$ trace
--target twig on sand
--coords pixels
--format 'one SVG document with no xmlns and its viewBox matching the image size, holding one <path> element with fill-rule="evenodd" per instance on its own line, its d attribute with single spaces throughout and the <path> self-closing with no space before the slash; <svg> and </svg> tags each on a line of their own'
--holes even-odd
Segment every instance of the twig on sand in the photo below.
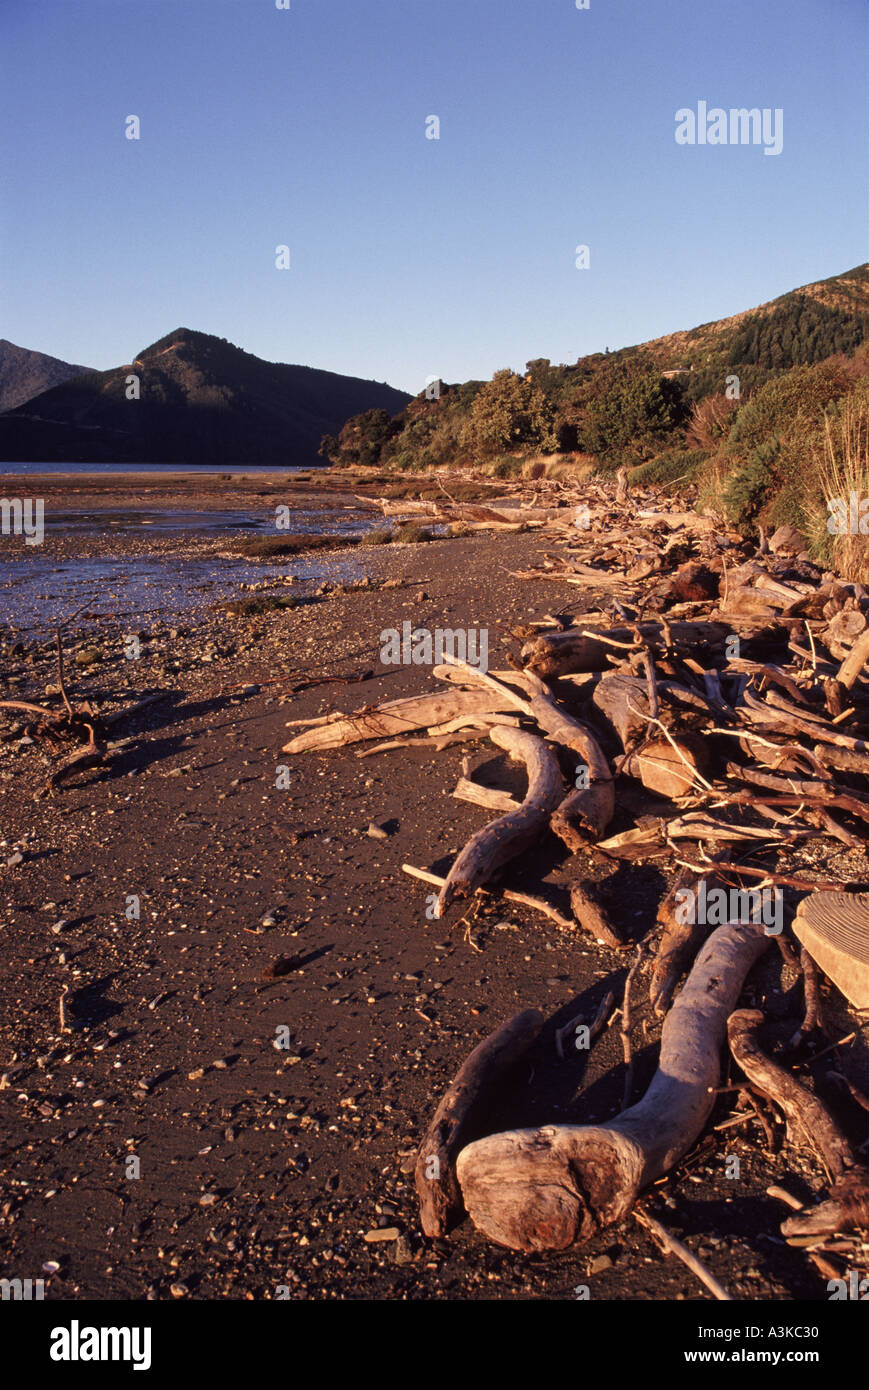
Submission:
<svg viewBox="0 0 869 1390">
<path fill-rule="evenodd" d="M 634 1063 L 631 1040 L 631 1021 L 630 992 L 634 977 L 643 959 L 644 950 L 641 944 L 637 949 L 634 960 L 628 972 L 625 983 L 620 1030 L 625 1063 L 627 1068 L 621 1109 L 625 1110 L 630 1104 L 634 1075 Z"/>
<path fill-rule="evenodd" d="M 731 1296 L 706 1267 L 685 1245 L 676 1238 L 659 1222 L 642 1208 L 635 1208 L 632 1214 L 636 1220 L 656 1237 L 666 1252 L 674 1254 L 686 1265 L 713 1295 L 718 1301 L 733 1301 Z"/>
</svg>

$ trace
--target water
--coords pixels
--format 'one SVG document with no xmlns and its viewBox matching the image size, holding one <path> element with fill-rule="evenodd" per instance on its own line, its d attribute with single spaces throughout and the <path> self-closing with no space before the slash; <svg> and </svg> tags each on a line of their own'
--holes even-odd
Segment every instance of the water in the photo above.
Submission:
<svg viewBox="0 0 869 1390">
<path fill-rule="evenodd" d="M 158 474 L 190 476 L 213 476 L 230 475 L 234 477 L 257 477 L 269 474 L 278 475 L 306 473 L 316 470 L 317 466 L 248 465 L 244 467 L 224 466 L 219 467 L 154 464 L 109 463 L 103 464 L 70 462 L 66 463 L 50 462 L 0 462 L 0 475 L 41 474 L 66 474 L 97 477 L 106 477 L 115 474 Z"/>
<path fill-rule="evenodd" d="M 330 580 L 346 581 L 362 577 L 363 568 L 357 555 L 338 560 L 328 552 L 258 562 L 231 554 L 180 554 L 171 538 L 226 541 L 254 534 L 278 536 L 273 510 L 240 508 L 227 510 L 117 506 L 92 510 L 86 508 L 45 511 L 46 535 L 68 535 L 86 543 L 89 536 L 99 537 L 100 554 L 64 556 L 41 555 L 38 546 L 7 560 L 0 544 L 0 621 L 34 632 L 49 632 L 76 614 L 78 627 L 103 616 L 135 625 L 148 619 L 201 609 L 239 595 L 240 584 L 294 575 L 299 582 Z M 382 523 L 381 516 L 350 507 L 339 509 L 301 509 L 291 512 L 291 533 L 353 538 Z M 161 548 L 169 553 L 143 553 L 142 539 L 149 534 L 165 537 Z M 278 583 L 266 592 L 285 593 L 294 591 Z"/>
<path fill-rule="evenodd" d="M 240 584 L 292 574 L 300 581 L 328 578 L 345 582 L 362 576 L 362 566 L 355 556 L 338 560 L 328 555 L 256 564 L 242 557 L 233 559 L 160 557 L 33 559 L 24 564 L 0 560 L 0 616 L 13 627 L 47 635 L 77 614 L 76 626 L 80 629 L 99 617 L 127 621 L 131 628 L 146 620 L 209 607 L 226 598 L 238 597 Z M 290 586 L 278 585 L 263 592 L 281 594 L 295 592 Z"/>
</svg>

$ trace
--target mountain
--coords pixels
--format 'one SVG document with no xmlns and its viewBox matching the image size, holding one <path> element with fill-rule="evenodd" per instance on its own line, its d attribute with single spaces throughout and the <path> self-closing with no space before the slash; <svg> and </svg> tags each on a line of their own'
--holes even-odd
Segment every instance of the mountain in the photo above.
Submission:
<svg viewBox="0 0 869 1390">
<path fill-rule="evenodd" d="M 183 464 L 315 465 L 322 436 L 337 432 L 349 416 L 371 408 L 399 412 L 412 397 L 384 384 L 302 366 L 266 362 L 218 337 L 180 328 L 140 352 L 131 363 L 102 372 L 91 371 L 56 386 L 0 418 L 0 458 L 7 461 L 128 462 Z"/>
<path fill-rule="evenodd" d="M 0 339 L 0 412 L 10 410 L 22 405 L 36 396 L 86 371 L 85 367 L 71 364 L 40 352 L 19 347 L 5 339 Z"/>
</svg>

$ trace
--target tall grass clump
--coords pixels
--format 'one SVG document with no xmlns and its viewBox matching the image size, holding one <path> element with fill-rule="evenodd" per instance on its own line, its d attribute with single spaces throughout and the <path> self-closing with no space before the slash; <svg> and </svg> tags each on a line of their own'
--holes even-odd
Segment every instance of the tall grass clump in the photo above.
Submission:
<svg viewBox="0 0 869 1390">
<path fill-rule="evenodd" d="M 814 459 L 821 497 L 807 506 L 807 529 L 814 548 L 845 580 L 865 582 L 869 576 L 869 392 L 859 386 L 836 410 L 825 413 L 823 434 Z"/>
</svg>

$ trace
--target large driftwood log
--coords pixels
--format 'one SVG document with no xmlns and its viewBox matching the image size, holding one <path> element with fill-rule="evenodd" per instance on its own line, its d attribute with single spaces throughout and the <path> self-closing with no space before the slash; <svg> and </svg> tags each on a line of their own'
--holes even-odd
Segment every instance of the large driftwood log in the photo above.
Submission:
<svg viewBox="0 0 869 1390">
<path fill-rule="evenodd" d="M 647 690 L 647 682 L 635 677 L 612 673 L 603 677 L 597 684 L 592 695 L 592 701 L 608 727 L 618 738 L 627 756 L 622 768 L 625 773 L 640 780 L 646 788 L 671 798 L 685 795 L 694 785 L 697 773 L 707 769 L 708 758 L 704 741 L 692 733 L 674 733 L 668 738 L 651 732 L 654 728 Z M 634 747 L 648 732 L 652 735 L 638 748 Z"/>
<path fill-rule="evenodd" d="M 510 728 L 497 727 L 491 730 L 490 739 L 513 757 L 526 763 L 529 786 L 521 806 L 486 826 L 471 838 L 457 857 L 438 896 L 437 915 L 441 917 L 455 897 L 464 897 L 489 880 L 499 868 L 533 844 L 548 824 L 550 815 L 562 799 L 563 783 L 557 760 L 549 747 L 536 735 Z"/>
<path fill-rule="evenodd" d="M 466 1142 L 472 1125 L 479 1125 L 481 1103 L 488 1108 L 495 1090 L 503 1081 L 507 1072 L 527 1051 L 540 1033 L 545 1018 L 539 1010 L 531 1009 L 520 1013 L 504 1023 L 476 1047 L 466 1060 L 438 1106 L 430 1126 L 420 1146 L 415 1168 L 415 1184 L 419 1199 L 423 1231 L 430 1237 L 442 1237 L 463 1211 L 462 1199 L 455 1173 L 455 1157 Z"/>
<path fill-rule="evenodd" d="M 750 1082 L 777 1104 L 786 1117 L 791 1140 L 809 1147 L 819 1156 L 831 1180 L 830 1197 L 820 1204 L 786 1220 L 780 1229 L 788 1236 L 827 1234 L 869 1225 L 869 1171 L 857 1162 L 853 1149 L 823 1103 L 805 1086 L 766 1055 L 757 1037 L 765 1018 L 759 1010 L 739 1010 L 728 1019 L 728 1038 L 733 1057 Z"/>
<path fill-rule="evenodd" d="M 698 1137 L 711 1111 L 720 1077 L 720 1055 L 727 1017 L 732 1011 L 748 972 L 771 941 L 753 924 L 731 924 L 718 928 L 705 944 L 663 1027 L 659 1067 L 643 1099 L 605 1126 L 552 1126 L 497 1134 L 472 1143 L 459 1154 L 456 1167 L 465 1206 L 475 1225 L 496 1243 L 521 1251 L 559 1250 L 590 1238 L 601 1228 L 623 1218 L 641 1189 L 672 1167 Z"/>
<path fill-rule="evenodd" d="M 318 749 L 332 749 L 365 740 L 392 736 L 438 725 L 462 715 L 506 712 L 510 707 L 494 690 L 485 688 L 468 690 L 457 689 L 437 690 L 429 694 L 398 699 L 349 715 L 340 715 L 293 738 L 283 747 L 282 752 L 293 754 Z"/>
<path fill-rule="evenodd" d="M 624 652 L 635 643 L 635 632 L 629 627 L 602 630 L 594 636 L 572 631 L 546 635 L 532 640 L 522 648 L 522 664 L 544 677 L 558 676 L 573 672 L 608 671 L 611 667 L 608 657 L 616 653 L 620 643 Z M 674 622 L 668 626 L 672 639 L 677 646 L 684 644 L 691 654 L 705 646 L 719 648 L 733 629 L 724 623 L 704 622 Z M 645 641 L 656 647 L 663 639 L 663 625 L 657 622 L 639 623 L 639 631 Z"/>
</svg>

